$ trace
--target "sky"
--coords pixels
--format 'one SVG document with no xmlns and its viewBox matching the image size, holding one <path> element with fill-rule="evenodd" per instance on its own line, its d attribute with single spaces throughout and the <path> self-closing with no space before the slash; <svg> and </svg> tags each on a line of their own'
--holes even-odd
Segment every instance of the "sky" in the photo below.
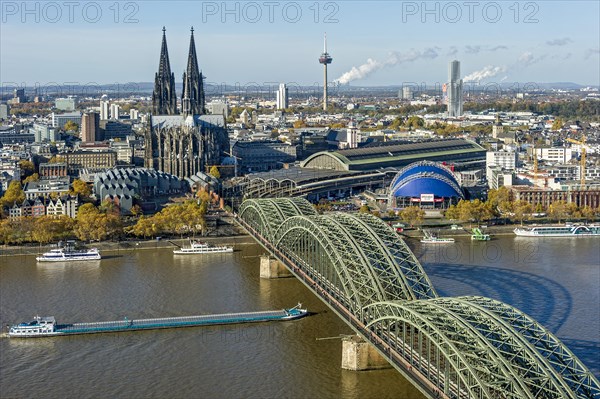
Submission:
<svg viewBox="0 0 600 399">
<path fill-rule="evenodd" d="M 458 1 L 454 2 L 390 1 L 257 1 L 253 2 L 191 1 L 87 1 L 26 2 L 1 0 L 0 5 L 0 82 L 3 86 L 26 85 L 152 82 L 158 67 L 162 30 L 165 25 L 171 65 L 177 82 L 181 81 L 187 58 L 190 29 L 193 25 L 199 64 L 209 83 L 223 84 L 260 85 L 282 82 L 306 85 L 322 84 L 323 67 L 317 61 L 323 50 L 323 35 L 327 31 L 328 51 L 334 59 L 329 68 L 329 80 L 356 86 L 400 85 L 410 83 L 433 85 L 448 81 L 448 62 L 455 59 L 461 61 L 461 77 L 472 84 L 547 82 L 572 82 L 584 85 L 600 85 L 600 1 Z"/>
</svg>

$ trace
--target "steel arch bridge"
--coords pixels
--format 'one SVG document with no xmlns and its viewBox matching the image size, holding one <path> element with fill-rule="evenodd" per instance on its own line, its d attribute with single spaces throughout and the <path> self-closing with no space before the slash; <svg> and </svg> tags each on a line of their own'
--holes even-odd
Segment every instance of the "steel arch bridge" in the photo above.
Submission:
<svg viewBox="0 0 600 399">
<path fill-rule="evenodd" d="M 318 215 L 310 203 L 299 198 L 245 200 L 236 218 L 253 236 L 321 298 L 357 332 L 376 347 L 387 360 L 427 395 L 433 396 L 435 391 L 449 398 L 600 398 L 600 383 L 586 367 L 559 339 L 529 316 L 507 304 L 486 297 L 439 297 L 419 262 L 393 229 L 372 215 L 339 213 Z"/>
</svg>

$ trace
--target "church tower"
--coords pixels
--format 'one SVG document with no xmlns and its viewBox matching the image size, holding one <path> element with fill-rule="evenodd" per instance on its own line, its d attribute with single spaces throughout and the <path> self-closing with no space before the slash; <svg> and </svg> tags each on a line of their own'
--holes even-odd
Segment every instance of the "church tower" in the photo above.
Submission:
<svg viewBox="0 0 600 399">
<path fill-rule="evenodd" d="M 203 84 L 203 78 L 202 74 L 199 70 L 196 52 L 196 48 L 194 38 L 194 30 L 192 26 L 191 30 L 191 34 L 189 52 L 187 66 L 186 70 L 183 75 L 182 111 L 183 116 L 194 115 L 205 115 L 205 98 Z"/>
<path fill-rule="evenodd" d="M 153 105 L 152 112 L 153 115 L 173 115 L 177 114 L 177 103 L 175 89 L 175 84 L 174 75 L 171 71 L 166 40 L 166 30 L 163 26 L 163 33 L 159 67 L 158 71 L 155 75 L 155 82 L 152 100 Z"/>
</svg>

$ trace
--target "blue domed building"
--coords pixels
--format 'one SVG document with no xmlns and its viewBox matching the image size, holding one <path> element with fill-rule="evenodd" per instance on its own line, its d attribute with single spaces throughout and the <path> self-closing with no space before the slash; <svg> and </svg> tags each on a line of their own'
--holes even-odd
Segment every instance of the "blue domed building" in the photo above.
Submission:
<svg viewBox="0 0 600 399">
<path fill-rule="evenodd" d="M 392 207 L 401 208 L 417 205 L 423 208 L 444 208 L 465 198 L 457 177 L 450 169 L 439 163 L 428 161 L 419 161 L 411 164 L 400 170 L 391 183 L 389 191 L 389 203 Z"/>
</svg>

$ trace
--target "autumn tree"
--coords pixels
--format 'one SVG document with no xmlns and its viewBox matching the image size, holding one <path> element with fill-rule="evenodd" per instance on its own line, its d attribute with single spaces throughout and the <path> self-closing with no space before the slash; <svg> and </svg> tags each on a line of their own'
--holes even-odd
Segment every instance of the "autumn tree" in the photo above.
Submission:
<svg viewBox="0 0 600 399">
<path fill-rule="evenodd" d="M 567 209 L 567 205 L 565 201 L 558 201 L 550 204 L 548 208 L 548 215 L 551 219 L 556 220 L 559 224 L 563 220 L 568 216 Z"/>
<path fill-rule="evenodd" d="M 417 116 L 409 116 L 404 124 L 405 126 L 412 129 L 416 129 L 424 126 L 424 122 L 423 119 Z"/>
<path fill-rule="evenodd" d="M 512 220 L 518 220 L 522 226 L 523 225 L 523 221 L 530 218 L 533 211 L 533 206 L 528 202 L 523 200 L 519 200 L 514 203 L 512 207 L 513 211 L 513 215 Z"/>
<path fill-rule="evenodd" d="M 307 126 L 305 121 L 301 119 L 299 119 L 293 123 L 293 128 L 297 129 L 306 127 Z"/>
<path fill-rule="evenodd" d="M 510 191 L 507 187 L 503 186 L 497 189 L 489 189 L 488 194 L 487 202 L 495 215 L 499 215 L 502 213 L 511 211 Z"/>
<path fill-rule="evenodd" d="M 594 220 L 599 209 L 595 209 L 589 206 L 585 206 L 579 211 L 581 212 L 581 216 L 588 222 L 590 222 Z"/>
<path fill-rule="evenodd" d="M 66 160 L 64 158 L 58 155 L 53 155 L 48 161 L 48 163 L 62 163 Z"/>
<path fill-rule="evenodd" d="M 417 206 L 411 206 L 406 208 L 405 208 L 400 212 L 400 216 L 403 221 L 407 223 L 412 227 L 416 224 L 420 224 L 424 220 L 425 212 L 424 210 Z"/>
<path fill-rule="evenodd" d="M 77 179 L 73 181 L 73 182 L 69 193 L 74 196 L 79 195 L 84 198 L 90 198 L 88 197 L 92 194 L 92 190 L 90 187 L 87 183 L 80 179 Z"/>
<path fill-rule="evenodd" d="M 20 204 L 25 200 L 25 195 L 22 188 L 20 181 L 16 180 L 12 180 L 7 189 L 0 200 L 0 205 L 3 207 L 11 206 L 15 203 Z"/>
<path fill-rule="evenodd" d="M 562 118 L 557 118 L 553 121 L 552 126 L 552 130 L 556 131 L 561 129 L 564 125 L 564 122 Z"/>
<path fill-rule="evenodd" d="M 218 167 L 215 165 L 213 165 L 210 169 L 209 174 L 214 177 L 218 179 L 221 177 Z"/>
<path fill-rule="evenodd" d="M 493 214 L 490 204 L 477 199 L 473 201 L 460 200 L 456 206 L 452 205 L 449 207 L 445 214 L 445 218 L 472 222 L 474 221 L 478 224 L 483 220 L 491 218 Z"/>
<path fill-rule="evenodd" d="M 33 225 L 34 219 L 30 217 L 22 217 L 15 219 L 5 219 L 0 222 L 0 241 L 5 244 L 19 244 L 31 241 L 31 234 L 34 229 Z"/>
<path fill-rule="evenodd" d="M 32 232 L 32 240 L 44 244 L 57 241 L 68 238 L 72 233 L 72 231 L 74 220 L 67 216 L 63 215 L 56 218 L 49 216 L 42 216 L 35 219 L 34 224 L 34 228 Z"/>
<path fill-rule="evenodd" d="M 30 182 L 34 182 L 39 181 L 40 177 L 38 173 L 32 173 L 34 174 L 30 175 L 23 180 L 23 184 L 26 184 Z"/>
<path fill-rule="evenodd" d="M 159 231 L 158 226 L 157 226 L 153 217 L 141 216 L 137 223 L 130 228 L 129 231 L 136 236 L 145 238 L 155 236 Z"/>
<path fill-rule="evenodd" d="M 138 205 L 136 204 L 131 207 L 130 212 L 134 217 L 137 217 L 143 214 L 143 212 L 142 208 Z"/>
<path fill-rule="evenodd" d="M 98 241 L 103 240 L 108 236 L 107 229 L 107 221 L 106 214 L 103 213 L 92 204 L 88 203 L 79 207 L 75 225 L 73 231 L 77 238 L 83 241 L 98 240 Z"/>
<path fill-rule="evenodd" d="M 34 163 L 28 160 L 22 160 L 18 163 L 21 170 L 21 178 L 24 179 L 32 175 L 35 171 L 35 167 Z"/>
<path fill-rule="evenodd" d="M 77 132 L 79 128 L 79 125 L 76 123 L 72 121 L 67 121 L 64 126 L 63 129 L 68 132 L 69 131 Z"/>
<path fill-rule="evenodd" d="M 368 205 L 366 204 L 362 205 L 359 209 L 359 213 L 370 213 L 370 209 Z"/>
</svg>

